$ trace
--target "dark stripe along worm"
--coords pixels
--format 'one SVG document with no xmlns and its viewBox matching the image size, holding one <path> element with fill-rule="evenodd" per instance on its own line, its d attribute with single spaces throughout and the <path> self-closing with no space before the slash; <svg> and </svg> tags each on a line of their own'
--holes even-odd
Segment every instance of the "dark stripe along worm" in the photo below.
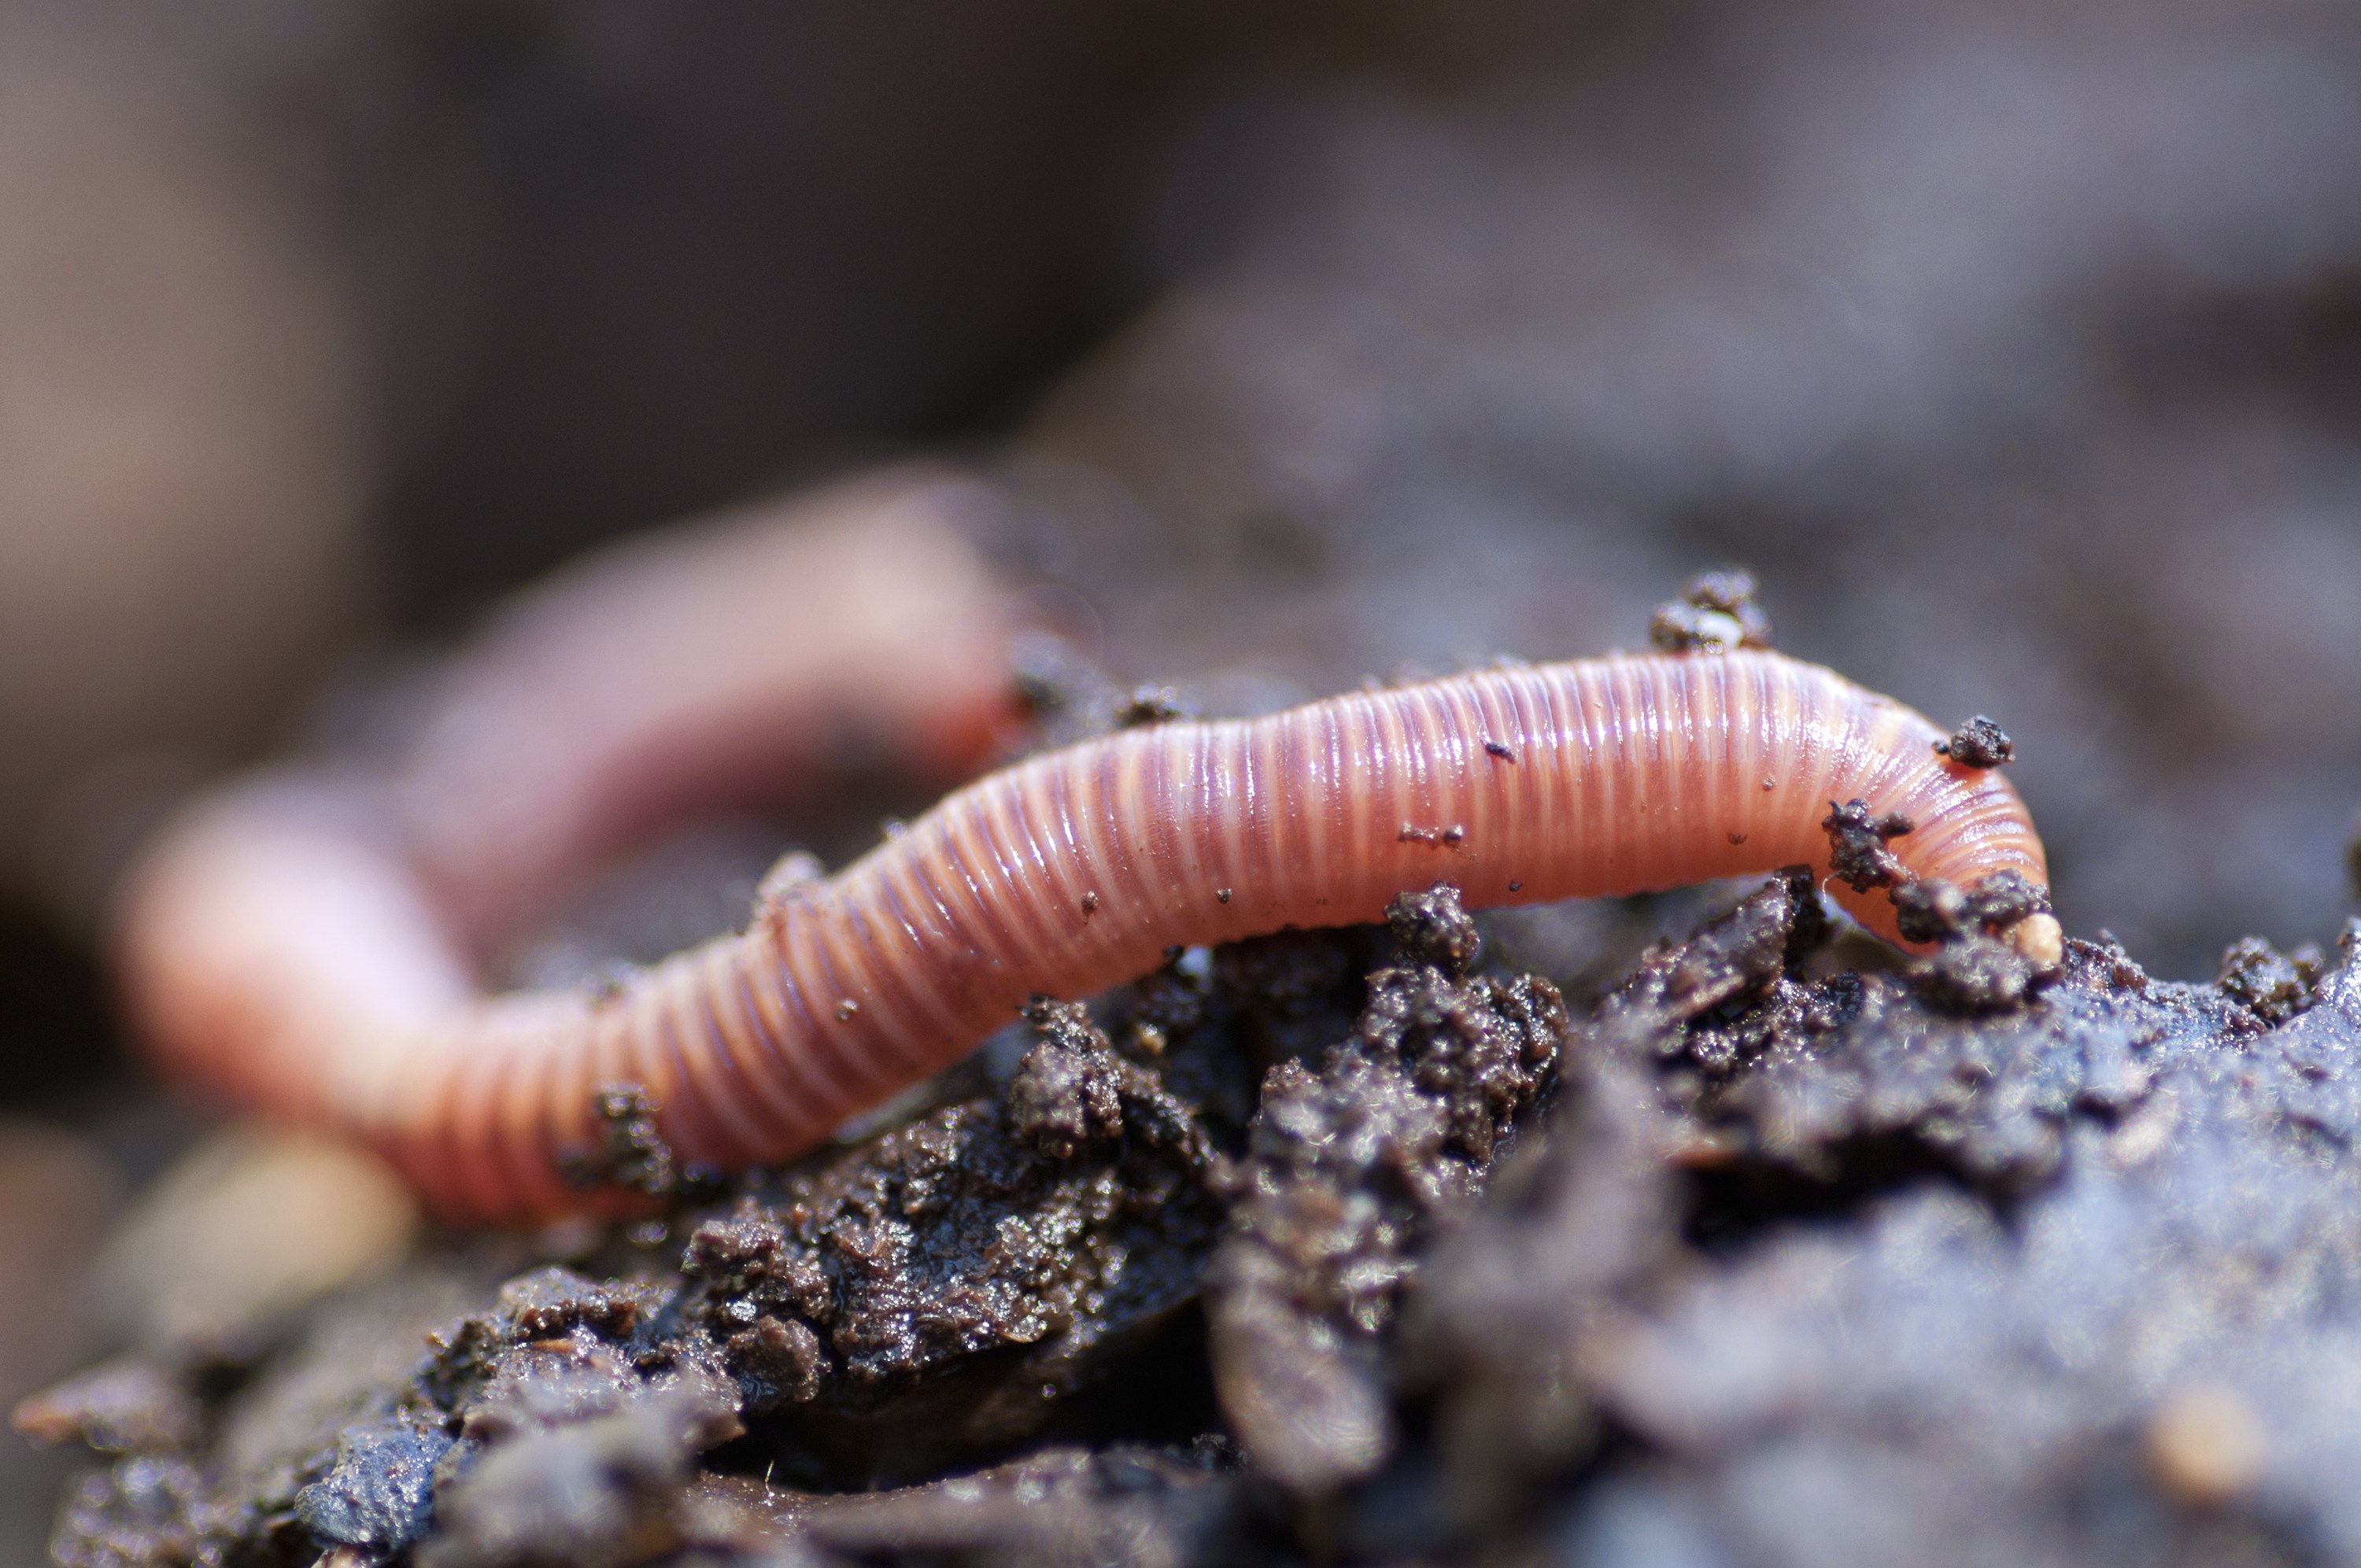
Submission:
<svg viewBox="0 0 2361 1568">
<path fill-rule="evenodd" d="M 513 1222 L 584 1204 L 559 1175 L 561 1157 L 591 1142 L 595 1089 L 635 1080 L 661 1104 L 661 1130 L 683 1158 L 733 1168 L 779 1161 L 814 1146 L 845 1118 L 958 1058 L 1034 993 L 1079 997 L 1148 971 L 1170 948 L 1376 919 L 1394 894 L 1451 880 L 1473 907 L 1642 891 L 1806 863 L 1828 869 L 1829 803 L 1858 798 L 1916 824 L 1891 846 L 1909 873 L 1967 885 L 2004 870 L 2047 885 L 2043 849 L 2012 786 L 1936 753 L 1941 732 L 1917 713 L 1818 667 L 1765 652 L 1632 654 L 1482 672 L 1328 699 L 1254 720 L 1172 721 L 1045 753 L 973 782 L 834 876 L 769 892 L 747 927 L 649 968 L 616 993 L 473 996 L 427 900 L 403 861 L 320 808 L 252 794 L 201 813 L 158 858 L 145 895 L 177 931 L 210 920 L 217 936 L 203 961 L 243 964 L 227 1013 L 185 1028 L 151 1015 L 158 1045 L 250 1101 L 345 1128 L 379 1148 L 448 1216 Z M 1897 938 L 1889 901 L 1837 887 L 1837 897 L 1874 931 Z M 2014 933 L 2021 948 L 2054 959 L 2058 926 L 2038 915 Z"/>
</svg>

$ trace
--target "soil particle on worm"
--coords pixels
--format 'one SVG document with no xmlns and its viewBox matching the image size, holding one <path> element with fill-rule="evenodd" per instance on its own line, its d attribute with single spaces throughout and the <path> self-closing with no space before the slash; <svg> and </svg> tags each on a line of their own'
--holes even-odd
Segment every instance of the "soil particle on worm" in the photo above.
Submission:
<svg viewBox="0 0 2361 1568">
<path fill-rule="evenodd" d="M 1142 686 L 1132 691 L 1114 708 L 1111 726 L 1117 729 L 1142 728 L 1195 716 L 1193 707 L 1182 700 L 1172 687 L 1166 686 Z"/>
<path fill-rule="evenodd" d="M 1979 770 L 1993 769 L 2014 760 L 2014 740 L 1992 718 L 1978 714 L 1960 725 L 1947 739 L 1934 743 L 1934 750 L 1960 766 Z"/>
<path fill-rule="evenodd" d="M 578 1151 L 569 1161 L 565 1175 L 578 1186 L 613 1186 L 651 1199 L 688 1201 L 712 1196 L 720 1186 L 719 1174 L 707 1168 L 681 1164 L 656 1125 L 659 1107 L 642 1085 L 629 1081 L 600 1086 L 593 1094 L 598 1139 L 594 1148 Z"/>
<path fill-rule="evenodd" d="M 27 1406 L 21 1425 L 99 1453 L 61 1508 L 55 1554 L 68 1565 L 487 1568 L 1058 1561 L 1188 1564 L 1347 1562 L 2358 1562 L 2361 1363 L 2361 985 L 2351 959 L 2238 943 L 2212 986 L 2155 981 L 2114 945 L 2074 941 L 2054 982 L 1971 1008 L 1909 963 L 1863 967 L 1800 870 L 1768 880 L 1642 955 L 1570 1024 L 1545 981 L 1485 968 L 1484 943 L 1446 890 L 1400 901 L 1389 930 L 1294 934 L 1173 961 L 1094 1009 L 1038 1002 L 1016 1038 L 880 1133 L 670 1216 L 668 1243 L 567 1243 L 571 1266 L 533 1266 L 517 1241 L 453 1244 L 437 1267 L 346 1297 L 247 1349 L 119 1360 Z M 2005 885 L 1924 894 L 1938 957 L 1973 964 L 2029 896 Z"/>
<path fill-rule="evenodd" d="M 1888 894 L 1896 910 L 1896 929 L 1906 941 L 1934 943 L 1951 940 L 1967 931 L 1971 915 L 1968 894 L 1954 883 L 1939 878 L 1919 878 L 1893 887 Z"/>
<path fill-rule="evenodd" d="M 1979 932 L 1988 936 L 2004 933 L 2031 916 L 2050 912 L 2048 893 L 2014 871 L 2002 871 L 1985 877 L 1969 890 L 1939 878 L 1915 878 L 1892 886 L 1888 895 L 1896 911 L 1896 928 L 1905 940 L 1926 944 L 1954 944 Z M 2015 1001 L 2023 988 L 2000 1001 Z"/>
<path fill-rule="evenodd" d="M 1912 832 L 1916 825 L 1904 814 L 1872 815 L 1864 800 L 1856 799 L 1845 803 L 1831 802 L 1829 814 L 1823 823 L 1830 842 L 1830 874 L 1861 893 L 1875 887 L 1892 887 L 1905 880 L 1906 873 L 1900 861 L 1884 846 L 1892 839 Z"/>
</svg>

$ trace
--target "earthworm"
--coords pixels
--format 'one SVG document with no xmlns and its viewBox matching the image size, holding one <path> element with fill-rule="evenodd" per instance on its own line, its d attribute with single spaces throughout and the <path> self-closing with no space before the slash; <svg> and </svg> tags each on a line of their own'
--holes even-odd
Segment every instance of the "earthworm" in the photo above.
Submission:
<svg viewBox="0 0 2361 1568">
<path fill-rule="evenodd" d="M 157 852 L 135 897 L 130 967 L 150 1038 L 186 1067 L 260 1104 L 346 1128 L 379 1148 L 449 1217 L 511 1221 L 557 1213 L 591 1201 L 560 1174 L 567 1154 L 591 1146 L 598 1088 L 636 1082 L 661 1106 L 660 1131 L 681 1158 L 732 1168 L 780 1161 L 816 1146 L 846 1118 L 959 1058 L 1037 993 L 1078 997 L 1148 971 L 1173 947 L 1226 942 L 1290 927 L 1373 922 L 1396 894 L 1450 880 L 1472 907 L 1635 892 L 1806 863 L 1828 870 L 1832 802 L 1909 818 L 1891 850 L 1908 874 L 1966 885 L 2004 871 L 2046 886 L 2043 848 L 2008 783 L 1936 752 L 1941 731 L 1915 712 L 1818 666 L 1750 650 L 1627 655 L 1496 669 L 1330 698 L 1253 720 L 1166 721 L 1042 753 L 966 785 L 835 875 L 766 885 L 747 928 L 662 961 L 613 991 L 477 995 L 411 860 L 324 802 L 249 791 L 198 813 Z M 1834 894 L 1872 929 L 1899 941 L 1893 904 L 1839 885 Z M 2059 927 L 2045 913 L 2011 933 L 2028 956 L 2055 962 Z"/>
<path fill-rule="evenodd" d="M 937 779 L 965 775 L 987 757 L 1012 709 L 1005 591 L 968 543 L 999 504 L 984 485 L 915 464 L 835 484 L 784 508 L 753 509 L 610 546 L 517 599 L 445 674 L 424 707 L 431 717 L 392 769 L 384 797 L 437 909 L 477 947 L 516 930 L 564 890 L 566 881 L 648 830 L 693 812 L 774 802 L 782 782 L 809 777 L 822 764 L 886 760 Z"/>
</svg>

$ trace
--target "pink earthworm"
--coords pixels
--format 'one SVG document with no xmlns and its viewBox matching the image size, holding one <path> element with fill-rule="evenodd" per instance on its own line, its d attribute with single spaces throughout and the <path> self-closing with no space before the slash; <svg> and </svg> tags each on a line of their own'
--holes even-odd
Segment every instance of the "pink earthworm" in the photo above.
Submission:
<svg viewBox="0 0 2361 1568">
<path fill-rule="evenodd" d="M 660 1131 L 682 1159 L 736 1168 L 781 1161 L 820 1144 L 847 1117 L 950 1063 L 1038 994 L 1079 997 L 1148 971 L 1170 949 L 1301 927 L 1376 921 L 1394 894 L 1451 881 L 1473 907 L 1644 891 L 1806 863 L 1828 870 L 1830 803 L 1858 799 L 1915 824 L 1890 846 L 1907 873 L 1966 885 L 2004 870 L 2046 886 L 2044 850 L 2013 787 L 1937 752 L 1941 732 L 1918 714 L 1818 667 L 1765 652 L 1647 653 L 1501 668 L 1331 698 L 1254 720 L 1170 721 L 1049 751 L 972 782 L 835 875 L 768 886 L 746 927 L 644 970 L 617 991 L 478 995 L 412 861 L 320 806 L 250 792 L 200 812 L 157 852 L 134 902 L 132 973 L 150 1039 L 170 1057 L 253 1102 L 352 1132 L 381 1150 L 448 1217 L 518 1222 L 591 1202 L 560 1174 L 567 1154 L 593 1144 L 598 1088 L 635 1082 L 661 1106 Z M 1839 886 L 1834 894 L 1872 929 L 1899 941 L 1890 902 Z M 2058 924 L 2044 913 L 2011 933 L 2031 957 L 2056 961 Z"/>
<path fill-rule="evenodd" d="M 475 946 L 517 931 L 583 871 L 655 828 L 696 812 L 775 803 L 782 786 L 835 764 L 884 761 L 939 780 L 967 775 L 988 757 L 1015 710 L 1007 668 L 1008 595 L 967 543 L 1000 505 L 985 485 L 914 464 L 841 483 L 781 509 L 756 509 L 614 545 L 518 598 L 444 675 L 425 725 L 389 779 L 384 796 L 435 907 Z"/>
</svg>

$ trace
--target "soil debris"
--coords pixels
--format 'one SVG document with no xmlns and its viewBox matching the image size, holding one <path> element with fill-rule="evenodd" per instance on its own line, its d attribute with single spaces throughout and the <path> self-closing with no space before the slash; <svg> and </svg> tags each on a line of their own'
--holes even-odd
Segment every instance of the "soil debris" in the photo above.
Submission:
<svg viewBox="0 0 2361 1568">
<path fill-rule="evenodd" d="M 1970 892 L 1968 919 L 1989 933 L 2003 933 L 2029 916 L 2053 913 L 2049 891 L 2013 870 L 2003 870 L 1980 880 Z"/>
<path fill-rule="evenodd" d="M 2326 984 L 2327 1001 L 2251 1047 L 2224 1047 L 2235 1006 L 2210 989 L 2150 982 L 2103 948 L 2073 943 L 2067 975 L 2040 1009 L 1976 1019 L 1945 1015 L 1888 975 L 1845 977 L 1855 1004 L 1809 1021 L 1792 1012 L 1793 971 L 1763 976 L 1713 1012 L 1684 1017 L 1663 1002 L 1679 951 L 1656 954 L 1631 995 L 1579 1032 L 1554 1121 L 1498 1175 L 1477 1213 L 1444 1242 L 1400 1346 L 1398 1417 L 1420 1436 L 1331 1529 L 1394 1560 L 1626 1562 L 1676 1549 L 1690 1560 L 1875 1563 L 1906 1540 L 1908 1556 L 1938 1562 L 2310 1561 L 2323 1539 L 2352 1562 L 2356 1517 L 2326 1453 L 2348 1451 L 2351 1310 L 2327 1280 L 2361 1259 L 2349 1148 L 2361 1119 L 2349 1075 L 2361 1061 L 2361 1005 L 2349 970 Z M 1698 1030 L 1756 1025 L 1758 1053 L 1720 1075 L 1696 1074 L 1687 1058 Z M 1784 899 L 1765 889 L 1736 925 L 1775 924 Z"/>
<path fill-rule="evenodd" d="M 2278 1025 L 2311 1007 L 2324 967 L 2324 958 L 2317 945 L 2306 944 L 2291 954 L 2283 954 L 2265 938 L 2250 936 L 2232 944 L 2224 952 L 2216 985 L 2224 995 L 2243 1005 L 2265 1025 Z"/>
<path fill-rule="evenodd" d="M 1929 877 L 1910 880 L 1890 888 L 1889 897 L 1896 910 L 1896 929 L 1905 940 L 1921 943 L 1939 943 L 1953 939 L 1967 931 L 1971 915 L 1968 894 L 1948 880 Z"/>
<path fill-rule="evenodd" d="M 335 1563 L 340 1568 L 697 1568 L 931 1562 L 1609 1563 L 1675 1548 L 1733 1561 L 1950 1562 L 2361 1561 L 2351 1389 L 2361 1387 L 2361 983 L 2351 964 L 2241 942 L 2210 986 L 2154 981 L 2115 944 L 2070 941 L 2062 971 L 2037 992 L 1993 935 L 2038 902 L 2020 884 L 1896 889 L 1935 950 L 1921 965 L 1852 970 L 1808 869 L 1796 867 L 1646 951 L 1578 1022 L 1542 978 L 1486 970 L 1485 942 L 1448 886 L 1397 900 L 1382 930 L 1301 933 L 1191 953 L 1098 1006 L 1035 1001 L 1020 1044 L 879 1133 L 674 1217 L 686 1246 L 656 1251 L 613 1233 L 562 1268 L 488 1244 L 432 1291 L 408 1275 L 315 1310 L 238 1363 L 149 1357 L 112 1364 L 25 1407 L 26 1426 L 102 1452 L 60 1513 L 55 1554 L 72 1568 Z"/>
<path fill-rule="evenodd" d="M 1419 1273 L 1416 1256 L 1430 1234 L 1468 1210 L 1491 1166 L 1551 1082 L 1567 1017 L 1558 992 L 1543 980 L 1469 978 L 1481 944 L 1454 887 L 1396 898 L 1387 916 L 1404 961 L 1370 976 L 1368 1002 L 1350 1038 L 1329 1052 L 1316 1071 L 1300 1061 L 1284 1062 L 1268 1076 L 1235 1189 L 1241 1194 L 1208 1282 L 1214 1373 L 1225 1411 L 1258 1470 L 1293 1491 L 1318 1495 L 1377 1470 L 1396 1441 L 1378 1368 L 1383 1340 Z"/>
<path fill-rule="evenodd" d="M 417 1553 L 419 1568 L 620 1568 L 661 1559 L 685 1543 L 687 1531 L 680 1516 L 696 1454 L 736 1426 L 721 1406 L 675 1389 L 578 1420 L 535 1429 L 491 1450 L 442 1489 L 433 1509 L 440 1528 Z"/>
<path fill-rule="evenodd" d="M 612 1186 L 650 1198 L 691 1202 L 711 1199 L 723 1185 L 718 1172 L 703 1166 L 681 1166 L 656 1125 L 660 1107 L 642 1085 L 631 1081 L 599 1086 L 593 1093 L 593 1109 L 599 1127 L 596 1151 L 585 1151 L 568 1163 L 566 1177 L 578 1186 Z"/>
<path fill-rule="evenodd" d="M 1195 711 L 1180 699 L 1174 688 L 1168 686 L 1141 686 L 1132 691 L 1114 708 L 1111 726 L 1117 730 L 1146 727 L 1193 717 Z"/>
<path fill-rule="evenodd" d="M 2017 873 L 2004 871 L 1982 879 L 1971 892 L 1938 878 L 1908 879 L 1890 889 L 1888 897 L 1896 908 L 1896 929 L 1906 941 L 1935 945 L 1937 951 L 1915 963 L 1908 972 L 1923 995 L 1940 1007 L 1962 1012 L 1998 1011 L 2021 1004 L 2039 984 L 2051 978 L 2052 966 L 2036 962 L 2011 944 L 1993 939 L 2030 916 L 2049 913 L 2048 894 Z"/>
<path fill-rule="evenodd" d="M 1100 1450 L 1059 1445 L 965 1475 L 884 1493 L 818 1495 L 789 1491 L 740 1477 L 708 1476 L 693 1492 L 693 1529 L 702 1544 L 731 1553 L 721 1561 L 775 1563 L 783 1542 L 793 1542 L 792 1563 L 958 1563 L 997 1564 L 1134 1563 L 1158 1565 L 1262 1561 L 1250 1543 L 1257 1521 L 1230 1445 L 1212 1440 L 1164 1448 L 1122 1444 Z"/>
<path fill-rule="evenodd" d="M 46 1445 L 78 1442 L 103 1453 L 176 1452 L 194 1446 L 200 1435 L 202 1418 L 199 1403 L 184 1375 L 147 1356 L 132 1355 L 111 1361 L 19 1403 L 11 1416 L 16 1430 Z"/>
<path fill-rule="evenodd" d="M 318 1541 L 383 1557 L 404 1551 L 424 1537 L 433 1518 L 433 1484 L 435 1468 L 455 1444 L 440 1424 L 415 1413 L 352 1428 L 339 1437 L 335 1463 L 329 1472 L 295 1494 L 294 1515 Z"/>
<path fill-rule="evenodd" d="M 1033 725 L 1028 745 L 1055 747 L 1126 729 L 1198 717 L 1196 707 L 1170 685 L 1121 686 L 1082 648 L 1061 637 L 1033 630 L 1012 641 L 1010 657 L 1014 685 Z"/>
<path fill-rule="evenodd" d="M 226 1521 L 205 1475 L 191 1461 L 172 1456 L 142 1454 L 82 1477 L 67 1496 L 50 1552 L 57 1568 L 167 1568 L 219 1563 Z"/>
<path fill-rule="evenodd" d="M 1948 739 L 1934 743 L 1934 751 L 1970 769 L 1987 770 L 2014 761 L 2014 740 L 1993 718 L 1978 714 L 1958 726 Z"/>
<path fill-rule="evenodd" d="M 1872 817 L 1866 802 L 1858 798 L 1843 803 L 1830 802 L 1831 811 L 1822 825 L 1830 839 L 1830 875 L 1861 893 L 1875 887 L 1891 887 L 1907 880 L 1907 873 L 1898 858 L 1884 847 L 1888 841 L 1914 831 L 1916 824 L 1904 814 L 1891 813 Z"/>
<path fill-rule="evenodd" d="M 1169 1091 L 1157 1069 L 1121 1056 L 1082 1005 L 1036 999 L 1026 1014 L 1034 1040 L 999 1096 L 947 1105 L 831 1160 L 748 1193 L 690 1234 L 678 1315 L 720 1344 L 748 1419 L 770 1421 L 772 1438 L 801 1437 L 790 1474 L 909 1474 L 940 1453 L 983 1452 L 1038 1429 L 1126 1348 L 1168 1331 L 1191 1301 L 1221 1219 L 1214 1146 L 1195 1107 Z M 1185 1027 L 1171 982 L 1150 990 L 1136 1036 Z M 908 1398 L 933 1412 L 928 1431 L 913 1438 Z"/>
<path fill-rule="evenodd" d="M 1932 962 L 1962 954 L 1964 962 L 1934 975 L 1840 972 L 1816 979 L 1811 971 L 1832 930 L 1806 869 L 1784 872 L 1682 942 L 1654 948 L 1590 1027 L 1592 1044 L 1637 1067 L 1650 1063 L 1689 1159 L 1701 1170 L 1748 1181 L 1774 1170 L 1773 1183 L 1839 1181 L 1853 1150 L 1952 1168 L 1999 1191 L 2047 1176 L 2057 1160 L 2059 1123 L 2078 1104 L 2125 1103 L 2146 1082 L 2122 1043 L 2104 1034 L 2091 1036 L 2069 1072 L 2062 1042 L 2086 1036 L 2085 1021 L 2050 1009 L 1985 1010 L 1964 1006 L 1945 987 L 1966 984 L 2008 948 L 1975 936 L 1939 948 Z"/>
<path fill-rule="evenodd" d="M 2017 1007 L 2028 997 L 2041 975 L 2032 961 L 2007 944 L 1979 934 L 1954 938 L 1910 968 L 1909 975 L 1919 993 L 1933 1004 L 1948 1011 L 1969 1013 L 1997 1012 Z"/>
<path fill-rule="evenodd" d="M 1651 615 L 1650 641 L 1662 650 L 1718 652 L 1741 647 L 1770 648 L 1773 644 L 1771 622 L 1755 599 L 1759 585 L 1752 573 L 1735 567 L 1700 573 L 1685 583 L 1679 598 L 1658 606 Z"/>
</svg>

